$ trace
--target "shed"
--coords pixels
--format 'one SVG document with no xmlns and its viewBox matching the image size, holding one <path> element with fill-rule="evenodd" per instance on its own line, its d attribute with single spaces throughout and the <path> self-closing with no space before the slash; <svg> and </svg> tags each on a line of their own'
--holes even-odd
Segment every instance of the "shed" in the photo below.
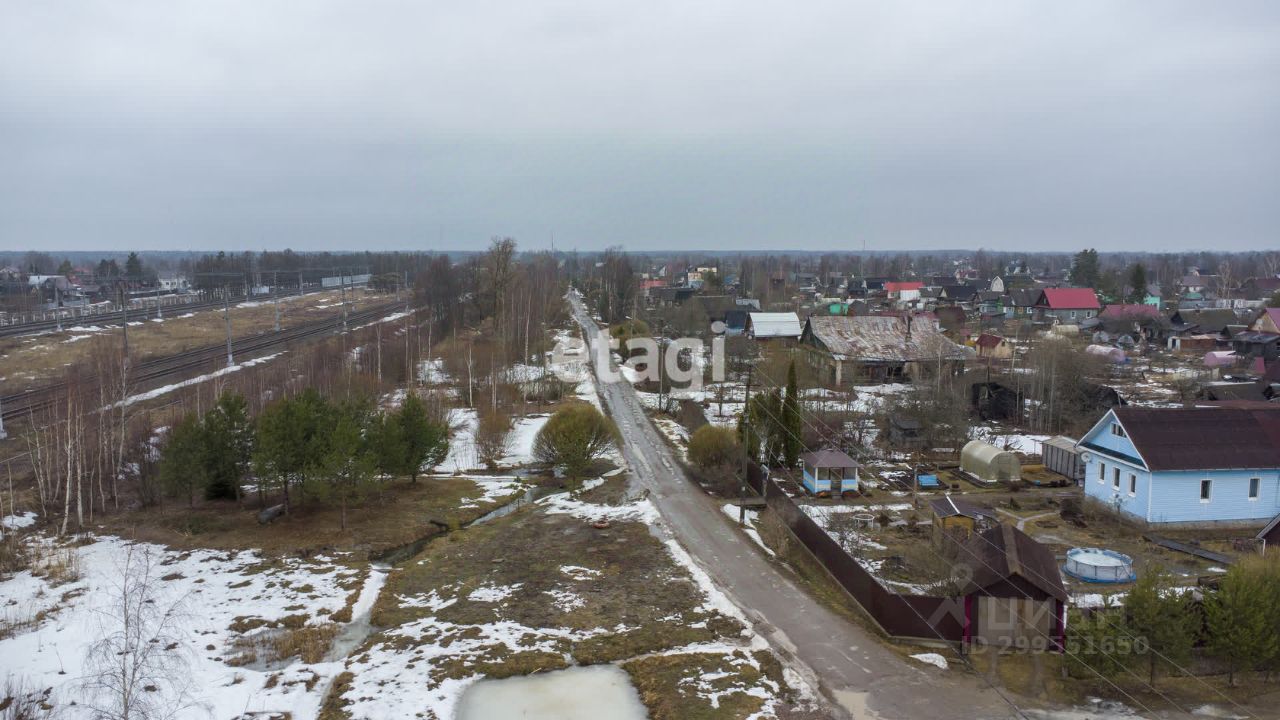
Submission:
<svg viewBox="0 0 1280 720">
<path fill-rule="evenodd" d="M 978 440 L 972 440 L 963 447 L 961 454 L 961 470 L 981 480 L 988 481 L 1015 482 L 1020 480 L 1020 462 L 1012 452 L 1004 451 L 991 444 Z"/>
<path fill-rule="evenodd" d="M 1077 441 L 1065 436 L 1055 436 L 1045 441 L 1042 445 L 1042 462 L 1047 469 L 1069 478 L 1076 484 L 1082 484 L 1084 477 L 1084 465 L 1080 458 L 1080 453 L 1077 447 Z"/>
<path fill-rule="evenodd" d="M 966 541 L 973 532 L 981 532 L 998 524 L 998 519 L 990 509 L 953 496 L 948 495 L 930 501 L 932 529 L 932 537 L 935 544 L 941 545 L 944 540 Z"/>
<path fill-rule="evenodd" d="M 971 578 L 962 591 L 965 597 L 964 638 L 998 648 L 1039 648 L 1055 650 L 1060 648 L 1065 627 L 1065 604 L 1068 598 L 1053 551 L 1010 525 L 999 525 L 988 530 L 972 535 L 961 549 L 956 561 L 971 570 Z"/>
<path fill-rule="evenodd" d="M 801 456 L 803 479 L 803 483 L 807 491 L 816 496 L 840 495 L 846 492 L 857 492 L 859 483 L 858 470 L 859 464 L 843 451 L 832 448 L 826 448 L 818 451 L 806 453 Z"/>
<path fill-rule="evenodd" d="M 899 413 L 894 413 L 889 416 L 888 425 L 888 439 L 890 446 L 896 449 L 918 449 L 923 448 L 925 441 L 922 431 L 922 424 L 918 419 L 906 416 Z"/>
<path fill-rule="evenodd" d="M 759 340 L 779 338 L 788 339 L 794 339 L 800 337 L 802 328 L 797 315 L 793 312 L 769 313 L 761 313 L 753 312 L 748 315 L 746 326 L 746 334 Z"/>
</svg>

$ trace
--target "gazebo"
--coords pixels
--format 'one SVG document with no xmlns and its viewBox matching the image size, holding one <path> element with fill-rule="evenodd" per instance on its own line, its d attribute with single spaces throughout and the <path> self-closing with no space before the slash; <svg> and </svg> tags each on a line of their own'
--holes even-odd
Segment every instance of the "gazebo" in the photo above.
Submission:
<svg viewBox="0 0 1280 720">
<path fill-rule="evenodd" d="M 816 496 L 840 495 L 846 492 L 857 492 L 859 481 L 858 473 L 859 463 L 842 451 L 834 448 L 826 448 L 815 452 L 806 453 L 801 457 L 802 463 L 803 483 L 807 491 Z"/>
</svg>

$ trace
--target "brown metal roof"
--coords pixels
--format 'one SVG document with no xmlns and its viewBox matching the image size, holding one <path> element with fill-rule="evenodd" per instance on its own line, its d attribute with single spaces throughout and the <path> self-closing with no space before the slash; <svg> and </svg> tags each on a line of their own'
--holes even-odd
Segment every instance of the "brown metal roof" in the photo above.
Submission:
<svg viewBox="0 0 1280 720">
<path fill-rule="evenodd" d="M 1015 576 L 1020 577 L 1053 598 L 1066 602 L 1068 595 L 1063 585 L 1054 554 L 1047 546 L 1041 544 L 1011 525 L 1004 524 L 971 536 L 958 556 L 958 561 L 972 567 L 972 578 L 963 591 L 965 595 L 990 589 Z"/>
<path fill-rule="evenodd" d="M 1243 469 L 1259 468 L 1280 468 L 1280 409 L 1215 407 L 1177 408 L 1150 408 L 1125 406 L 1113 408 L 1115 413 L 1138 452 L 1151 470 Z"/>
<path fill-rule="evenodd" d="M 908 333 L 908 320 L 899 316 L 811 316 L 807 322 L 813 337 L 839 359 L 870 361 L 908 362 L 923 360 L 937 360 L 940 354 L 943 359 L 965 359 L 971 351 L 954 343 L 941 334 L 934 318 L 911 317 Z"/>
</svg>

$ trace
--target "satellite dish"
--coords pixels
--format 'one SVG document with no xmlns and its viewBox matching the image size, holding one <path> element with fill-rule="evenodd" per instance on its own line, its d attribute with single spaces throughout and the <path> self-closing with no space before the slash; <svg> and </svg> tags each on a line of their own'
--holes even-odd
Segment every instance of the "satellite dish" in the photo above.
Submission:
<svg viewBox="0 0 1280 720">
<path fill-rule="evenodd" d="M 1080 455 L 1080 459 L 1084 462 L 1090 462 L 1093 458 L 1092 454 L 1088 452 L 1081 452 Z"/>
</svg>

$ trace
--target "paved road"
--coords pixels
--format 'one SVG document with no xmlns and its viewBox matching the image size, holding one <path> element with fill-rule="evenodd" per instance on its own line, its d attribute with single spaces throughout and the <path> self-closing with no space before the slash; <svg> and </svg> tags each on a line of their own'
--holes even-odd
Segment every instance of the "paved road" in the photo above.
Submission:
<svg viewBox="0 0 1280 720">
<path fill-rule="evenodd" d="M 599 390 L 623 437 L 623 455 L 683 547 L 695 557 L 721 589 L 755 622 L 755 629 L 833 703 L 833 712 L 855 718 L 1006 718 L 1018 715 L 980 680 L 952 671 L 944 675 L 912 664 L 881 644 L 877 636 L 831 612 L 798 587 L 781 567 L 766 558 L 722 512 L 718 503 L 688 479 L 647 417 L 634 389 L 627 382 L 609 382 L 596 366 Z M 575 316 L 591 340 L 599 330 L 576 297 L 570 297 Z"/>
</svg>

